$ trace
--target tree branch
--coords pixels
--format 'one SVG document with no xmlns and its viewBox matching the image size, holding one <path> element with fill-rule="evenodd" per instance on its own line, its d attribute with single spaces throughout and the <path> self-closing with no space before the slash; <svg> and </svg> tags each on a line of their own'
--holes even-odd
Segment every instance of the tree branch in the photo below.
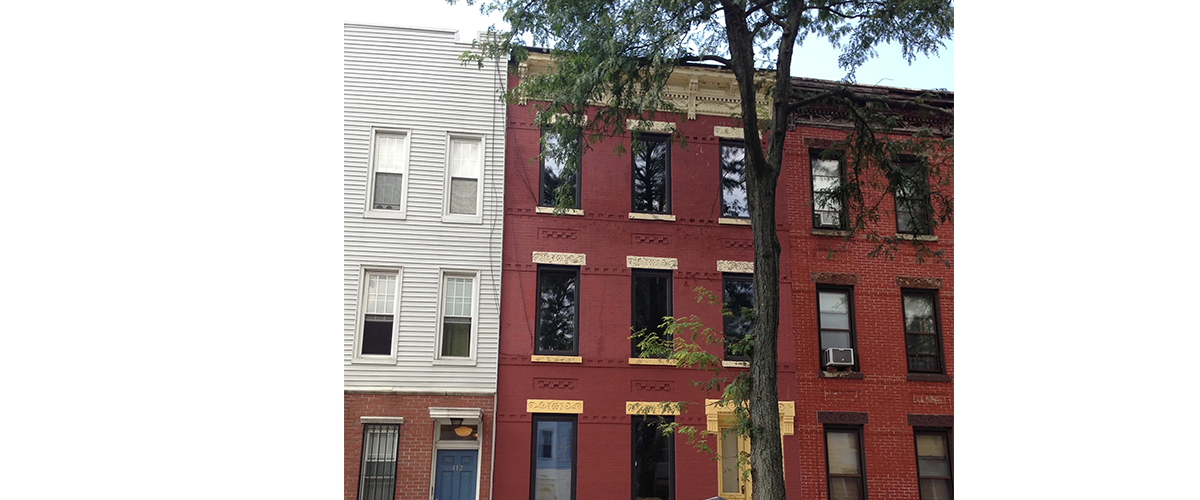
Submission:
<svg viewBox="0 0 1200 500">
<path fill-rule="evenodd" d="M 789 103 L 787 111 L 790 112 L 798 108 L 829 97 L 841 97 L 858 104 L 863 104 L 869 102 L 877 102 L 895 106 L 901 109 L 915 109 L 932 112 L 952 118 L 954 114 L 953 110 L 929 105 L 911 100 L 896 99 L 880 96 L 861 94 L 843 87 L 823 92 Z"/>
<path fill-rule="evenodd" d="M 723 57 L 714 55 L 700 55 L 698 56 L 685 56 L 676 60 L 679 63 L 709 61 L 717 62 L 727 67 L 731 66 L 731 61 Z"/>
</svg>

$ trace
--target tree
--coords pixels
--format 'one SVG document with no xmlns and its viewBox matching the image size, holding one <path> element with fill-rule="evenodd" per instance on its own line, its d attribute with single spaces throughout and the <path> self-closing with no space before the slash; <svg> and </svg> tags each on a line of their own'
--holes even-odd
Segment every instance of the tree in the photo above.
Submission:
<svg viewBox="0 0 1200 500">
<path fill-rule="evenodd" d="M 661 91 L 673 69 L 684 64 L 710 64 L 731 71 L 738 84 L 745 141 L 745 180 L 754 247 L 753 339 L 747 389 L 754 500 L 784 498 L 777 389 L 777 334 L 780 298 L 778 291 L 780 246 L 775 230 L 776 187 L 781 170 L 789 115 L 816 106 L 837 106 L 846 110 L 854 128 L 843 145 L 848 158 L 846 183 L 825 195 L 846 202 L 850 217 L 848 241 L 861 233 L 877 245 L 875 254 L 893 256 L 898 240 L 876 233 L 871 223 L 878 220 L 879 201 L 864 198 L 864 184 L 876 178 L 901 200 L 933 200 L 933 204 L 898 204 L 907 217 L 926 230 L 951 219 L 952 194 L 934 190 L 915 191 L 913 177 L 928 170 L 930 156 L 947 152 L 928 131 L 920 131 L 907 140 L 889 135 L 899 122 L 896 111 L 952 117 L 952 110 L 926 103 L 923 98 L 897 99 L 878 94 L 857 92 L 848 84 L 815 89 L 792 85 L 791 64 L 794 51 L 808 39 L 826 37 L 843 50 L 839 62 L 853 82 L 854 69 L 875 55 L 876 44 L 897 42 L 908 62 L 919 54 L 936 54 L 953 32 L 953 8 L 950 0 L 491 0 L 482 9 L 503 12 L 511 31 L 483 40 L 481 57 L 510 57 L 519 62 L 528 56 L 526 45 L 549 48 L 555 70 L 525 77 L 508 97 L 538 100 L 538 123 L 562 138 L 625 134 L 627 119 L 646 119 L 655 112 L 676 110 Z M 561 140 L 547 153 L 563 163 L 568 174 L 576 172 L 588 141 Z M 918 258 L 938 255 L 913 238 Z M 601 106 L 590 120 L 582 119 L 589 106 Z M 569 206 L 564 189 L 559 188 L 560 206 Z M 566 113 L 570 118 L 551 120 L 551 113 Z M 646 186 L 653 189 L 653 179 L 645 179 Z M 765 130 L 766 147 L 759 140 Z"/>
</svg>

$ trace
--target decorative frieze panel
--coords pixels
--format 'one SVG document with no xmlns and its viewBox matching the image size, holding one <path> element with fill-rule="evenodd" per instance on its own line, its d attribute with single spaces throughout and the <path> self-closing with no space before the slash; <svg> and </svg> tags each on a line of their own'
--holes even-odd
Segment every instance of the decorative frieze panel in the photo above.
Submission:
<svg viewBox="0 0 1200 500">
<path fill-rule="evenodd" d="M 582 266 L 586 265 L 586 255 L 581 253 L 540 252 L 532 252 L 532 262 L 539 264 L 547 264 L 577 266 Z"/>
<path fill-rule="evenodd" d="M 740 273 L 753 274 L 754 270 L 754 263 L 751 261 L 735 261 L 717 260 L 717 272 Z"/>
<path fill-rule="evenodd" d="M 817 411 L 817 417 L 818 423 L 825 424 L 837 424 L 860 425 L 864 425 L 868 424 L 868 414 L 864 412 L 829 412 Z"/>
<path fill-rule="evenodd" d="M 953 415 L 939 415 L 909 414 L 907 417 L 908 425 L 916 427 L 953 427 Z"/>
<path fill-rule="evenodd" d="M 631 389 L 634 391 L 644 391 L 669 392 L 673 390 L 673 382 L 669 381 L 636 380 L 635 380 L 631 381 Z"/>
<path fill-rule="evenodd" d="M 527 399 L 527 413 L 558 413 L 579 414 L 583 413 L 583 400 L 551 400 Z"/>
<path fill-rule="evenodd" d="M 826 284 L 849 285 L 857 285 L 858 281 L 858 277 L 856 274 L 844 273 L 812 272 L 810 275 L 810 280 L 815 283 Z"/>
<path fill-rule="evenodd" d="M 557 389 L 566 390 L 572 390 L 576 388 L 577 379 L 538 378 L 533 379 L 533 385 L 534 389 L 548 389 L 553 390 Z"/>
<path fill-rule="evenodd" d="M 675 132 L 676 128 L 676 124 L 672 122 L 654 121 L 643 121 L 631 119 L 627 121 L 627 129 L 641 132 L 660 133 L 670 134 Z"/>
<path fill-rule="evenodd" d="M 941 289 L 941 279 L 932 277 L 915 277 L 899 276 L 895 278 L 895 282 L 898 287 L 905 288 L 934 289 Z"/>
<path fill-rule="evenodd" d="M 673 270 L 678 269 L 678 259 L 674 258 L 637 256 L 627 256 L 627 268 L 650 269 L 660 269 Z"/>
</svg>

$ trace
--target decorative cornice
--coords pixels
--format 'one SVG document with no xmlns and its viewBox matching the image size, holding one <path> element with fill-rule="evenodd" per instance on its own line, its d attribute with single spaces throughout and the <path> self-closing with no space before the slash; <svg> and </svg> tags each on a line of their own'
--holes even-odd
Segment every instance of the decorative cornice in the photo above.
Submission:
<svg viewBox="0 0 1200 500">
<path fill-rule="evenodd" d="M 527 413 L 558 413 L 583 414 L 583 400 L 551 400 L 527 399 Z"/>
<path fill-rule="evenodd" d="M 660 257 L 636 256 L 627 256 L 627 268 L 652 269 L 657 269 L 674 270 L 678 269 L 678 259 L 674 258 Z"/>
<path fill-rule="evenodd" d="M 740 273 L 753 274 L 754 270 L 754 263 L 751 261 L 735 261 L 717 260 L 717 272 Z"/>
<path fill-rule="evenodd" d="M 953 427 L 953 415 L 940 415 L 910 414 L 907 417 L 908 425 L 916 427 Z"/>
<path fill-rule="evenodd" d="M 532 263 L 541 264 L 565 265 L 576 266 L 582 266 L 586 265 L 586 255 L 581 253 L 540 252 L 536 251 L 532 253 Z"/>
<path fill-rule="evenodd" d="M 811 272 L 810 279 L 813 283 L 826 284 L 849 285 L 857 285 L 859 277 L 855 274 L 845 273 Z"/>
<path fill-rule="evenodd" d="M 360 416 L 360 424 L 403 424 L 405 419 L 402 417 L 369 416 L 368 416 Z"/>
<path fill-rule="evenodd" d="M 933 277 L 915 277 L 899 276 L 895 278 L 895 282 L 898 287 L 905 288 L 932 289 L 941 289 L 941 279 Z"/>
<path fill-rule="evenodd" d="M 817 411 L 817 422 L 823 424 L 837 424 L 860 425 L 864 425 L 868 424 L 868 414 L 864 412 L 829 412 Z"/>
</svg>

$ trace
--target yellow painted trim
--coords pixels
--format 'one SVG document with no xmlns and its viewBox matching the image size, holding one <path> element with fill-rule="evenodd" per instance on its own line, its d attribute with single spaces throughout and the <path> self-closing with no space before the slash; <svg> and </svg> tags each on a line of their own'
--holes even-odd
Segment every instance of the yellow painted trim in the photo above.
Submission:
<svg viewBox="0 0 1200 500">
<path fill-rule="evenodd" d="M 564 208 L 561 214 L 564 215 L 582 216 L 586 214 L 582 209 L 568 208 Z M 535 209 L 535 213 L 542 214 L 554 214 L 556 209 L 555 207 L 536 206 Z"/>
<path fill-rule="evenodd" d="M 680 415 L 680 411 L 678 403 L 670 402 L 647 402 L 627 401 L 625 404 L 625 410 L 627 415 Z"/>
<path fill-rule="evenodd" d="M 722 217 L 718 219 L 718 224 L 737 225 L 743 225 L 747 226 L 751 225 L 749 219 L 735 218 L 728 218 Z"/>
<path fill-rule="evenodd" d="M 563 363 L 582 363 L 582 356 L 560 356 L 538 355 L 531 355 L 531 362 Z"/>
<path fill-rule="evenodd" d="M 583 414 L 583 400 L 551 400 L 527 399 L 527 413 L 558 413 Z"/>
<path fill-rule="evenodd" d="M 675 366 L 677 365 L 677 360 L 668 358 L 667 359 L 657 358 L 633 358 L 632 356 L 629 360 L 629 364 L 634 365 L 652 365 Z"/>
</svg>

